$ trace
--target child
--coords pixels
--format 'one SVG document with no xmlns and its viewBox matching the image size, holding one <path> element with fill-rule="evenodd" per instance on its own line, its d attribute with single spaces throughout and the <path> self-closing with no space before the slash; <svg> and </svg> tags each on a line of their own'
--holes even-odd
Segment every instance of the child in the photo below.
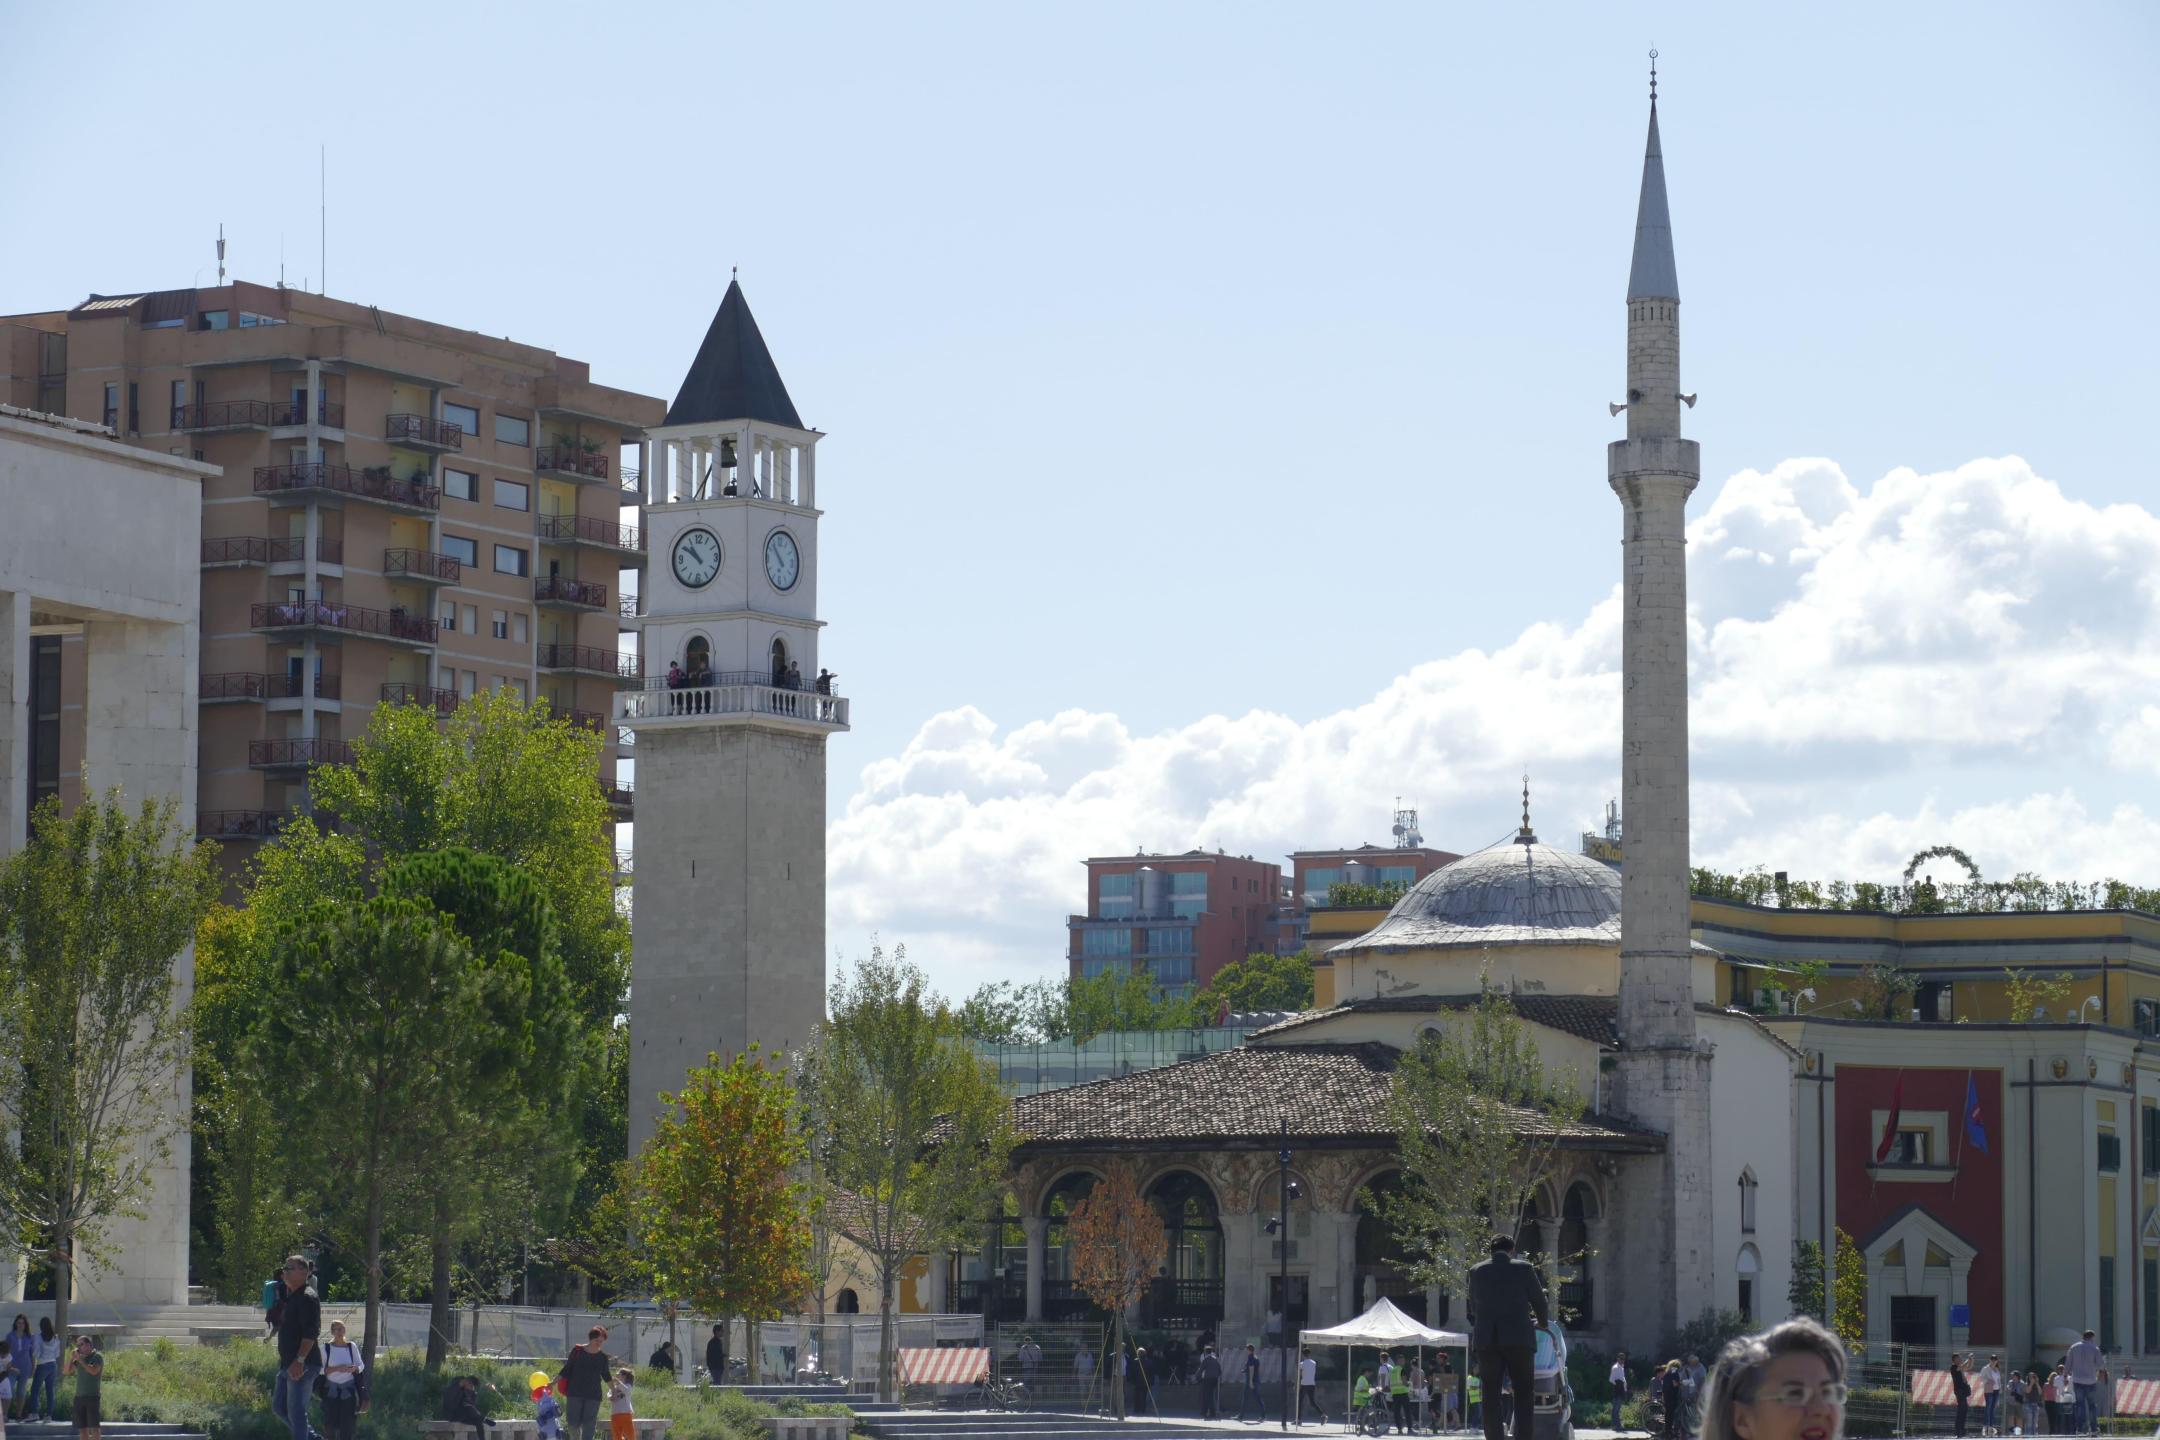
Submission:
<svg viewBox="0 0 2160 1440">
<path fill-rule="evenodd" d="M 557 1392 L 561 1382 L 548 1383 L 543 1372 L 534 1372 L 538 1383 L 534 1391 L 537 1408 L 537 1440 L 563 1440 L 562 1411 Z"/>
<path fill-rule="evenodd" d="M 617 1370 L 616 1378 L 610 1389 L 611 1411 L 611 1440 L 635 1440 L 635 1420 L 632 1402 L 633 1371 L 627 1367 Z"/>
</svg>

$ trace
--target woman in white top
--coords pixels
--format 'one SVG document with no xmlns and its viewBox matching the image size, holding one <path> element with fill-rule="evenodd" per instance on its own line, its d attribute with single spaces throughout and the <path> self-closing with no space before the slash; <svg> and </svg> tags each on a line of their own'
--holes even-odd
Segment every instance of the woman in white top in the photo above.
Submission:
<svg viewBox="0 0 2160 1440">
<path fill-rule="evenodd" d="M 343 1321 L 332 1321 L 330 1339 L 323 1347 L 325 1397 L 323 1403 L 325 1422 L 325 1440 L 354 1440 L 358 1413 L 364 1407 L 365 1361 L 360 1348 L 348 1341 Z"/>
</svg>

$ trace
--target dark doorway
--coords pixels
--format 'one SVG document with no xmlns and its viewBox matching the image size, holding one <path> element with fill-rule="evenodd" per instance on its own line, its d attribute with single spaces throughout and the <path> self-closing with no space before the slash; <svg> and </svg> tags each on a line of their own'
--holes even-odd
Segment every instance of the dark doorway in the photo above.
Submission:
<svg viewBox="0 0 2160 1440">
<path fill-rule="evenodd" d="M 1890 1339 L 1893 1343 L 1932 1349 L 1937 1345 L 1937 1303 L 1933 1296 L 1895 1296 L 1891 1298 Z"/>
</svg>

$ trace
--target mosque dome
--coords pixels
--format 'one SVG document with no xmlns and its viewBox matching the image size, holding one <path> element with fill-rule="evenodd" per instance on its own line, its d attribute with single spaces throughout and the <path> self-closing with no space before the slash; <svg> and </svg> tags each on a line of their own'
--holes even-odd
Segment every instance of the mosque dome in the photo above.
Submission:
<svg viewBox="0 0 2160 1440">
<path fill-rule="evenodd" d="M 1469 854 L 1427 875 L 1400 898 L 1384 921 L 1364 936 L 1332 948 L 1333 954 L 1382 953 L 1450 947 L 1595 944 L 1617 946 L 1620 940 L 1621 876 L 1601 861 L 1541 844 L 1526 832 L 1515 839 Z"/>
</svg>

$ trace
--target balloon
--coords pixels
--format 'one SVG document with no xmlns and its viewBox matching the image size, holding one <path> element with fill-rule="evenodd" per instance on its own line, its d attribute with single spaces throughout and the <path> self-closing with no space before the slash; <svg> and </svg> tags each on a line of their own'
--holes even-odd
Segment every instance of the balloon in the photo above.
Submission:
<svg viewBox="0 0 2160 1440">
<path fill-rule="evenodd" d="M 528 1377 L 528 1386 L 537 1391 L 546 1389 L 550 1384 L 550 1377 L 544 1372 L 536 1370 Z"/>
</svg>

